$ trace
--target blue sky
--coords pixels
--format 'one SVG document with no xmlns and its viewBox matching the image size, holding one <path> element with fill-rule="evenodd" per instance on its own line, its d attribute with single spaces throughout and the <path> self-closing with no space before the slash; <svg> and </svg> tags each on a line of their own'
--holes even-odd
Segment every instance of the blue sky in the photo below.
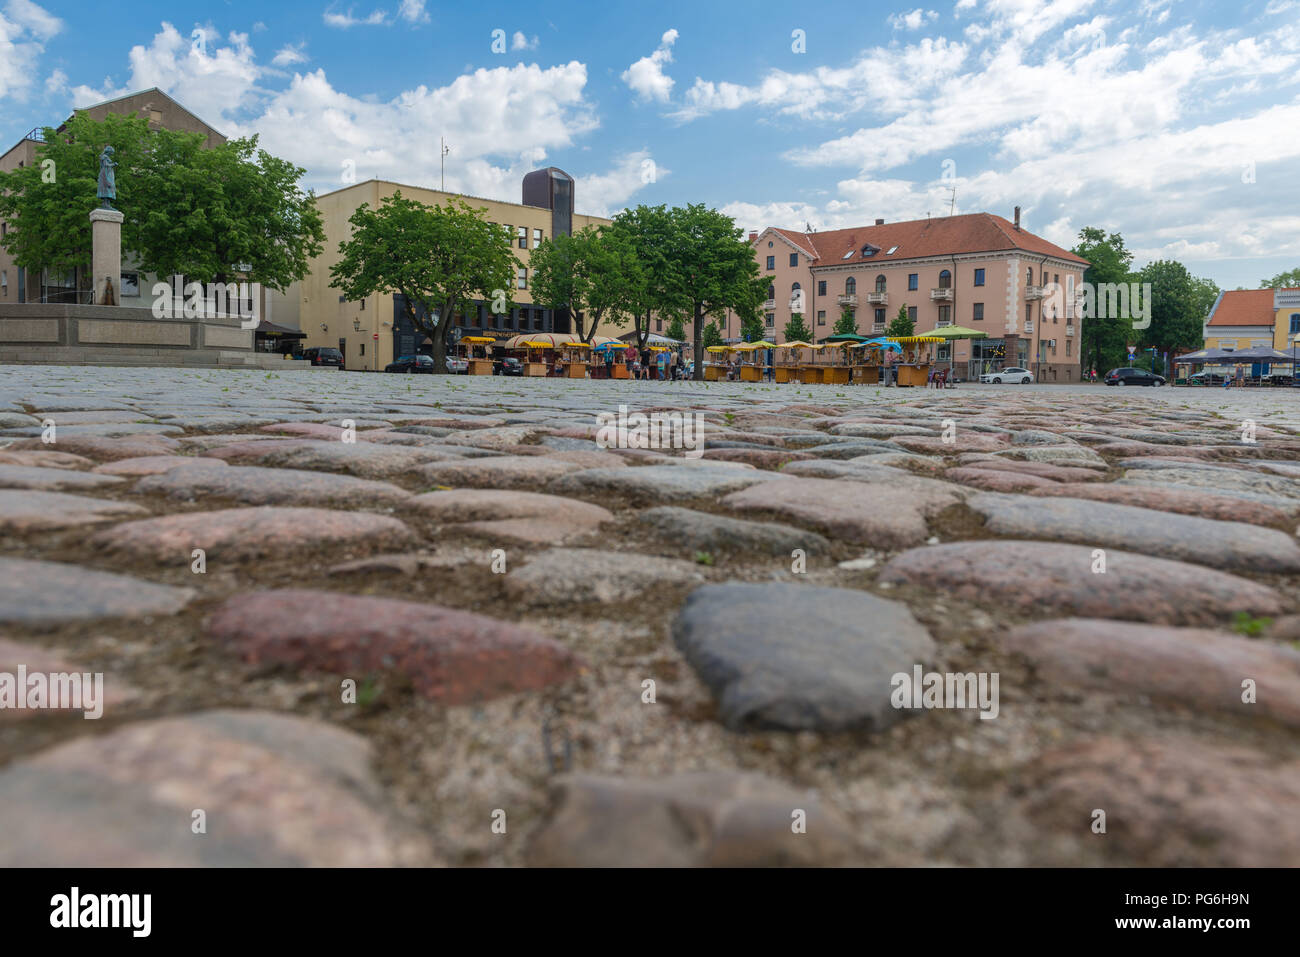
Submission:
<svg viewBox="0 0 1300 957">
<path fill-rule="evenodd" d="M 0 137 L 8 147 L 32 127 L 61 120 L 75 106 L 158 85 L 228 136 L 260 133 L 264 147 L 307 168 L 306 183 L 320 192 L 339 187 L 350 174 L 438 186 L 438 136 L 448 140 L 447 188 L 518 202 L 522 173 L 539 165 L 558 165 L 576 176 L 580 211 L 610 214 L 629 204 L 703 202 L 734 214 L 741 225 L 831 228 L 944 214 L 951 208 L 1008 215 L 1020 204 L 1027 227 L 1067 247 L 1085 224 L 1122 232 L 1138 261 L 1173 257 L 1231 289 L 1300 264 L 1300 0 L 1126 0 L 959 0 L 942 3 L 513 3 L 444 5 L 408 0 L 360 3 L 136 2 L 124 10 L 80 2 L 0 0 Z"/>
</svg>

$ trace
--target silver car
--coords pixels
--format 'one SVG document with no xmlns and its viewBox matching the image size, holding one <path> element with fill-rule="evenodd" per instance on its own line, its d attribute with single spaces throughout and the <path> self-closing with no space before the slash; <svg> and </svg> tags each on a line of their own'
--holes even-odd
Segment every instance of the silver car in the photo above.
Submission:
<svg viewBox="0 0 1300 957">
<path fill-rule="evenodd" d="M 1034 381 L 1034 374 L 1026 369 L 1018 367 L 1008 367 L 1000 370 L 980 375 L 979 379 L 980 383 L 989 383 L 1000 384 L 1004 382 L 1011 383 L 1029 384 Z"/>
</svg>

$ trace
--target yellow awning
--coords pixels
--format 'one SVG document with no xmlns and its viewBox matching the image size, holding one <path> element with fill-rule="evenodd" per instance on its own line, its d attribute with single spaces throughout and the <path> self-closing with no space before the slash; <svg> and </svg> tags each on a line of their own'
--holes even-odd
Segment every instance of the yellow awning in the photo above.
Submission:
<svg viewBox="0 0 1300 957">
<path fill-rule="evenodd" d="M 483 344 L 493 343 L 497 341 L 495 338 L 482 336 L 463 336 L 459 341 L 460 343 Z"/>
<path fill-rule="evenodd" d="M 945 343 L 947 340 L 941 337 L 921 335 L 923 336 L 895 337 L 887 337 L 887 341 L 903 344 L 928 343 Z"/>
</svg>

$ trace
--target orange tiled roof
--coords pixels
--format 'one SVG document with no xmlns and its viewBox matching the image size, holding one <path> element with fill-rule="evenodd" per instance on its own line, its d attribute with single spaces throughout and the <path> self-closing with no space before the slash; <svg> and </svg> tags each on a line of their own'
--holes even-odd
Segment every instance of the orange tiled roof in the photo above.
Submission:
<svg viewBox="0 0 1300 957">
<path fill-rule="evenodd" d="M 1023 229 L 1017 230 L 1011 222 L 993 214 L 978 213 L 810 233 L 794 230 L 774 229 L 789 241 L 816 254 L 816 265 L 861 262 L 860 255 L 844 260 L 843 256 L 851 250 L 858 251 L 868 243 L 881 250 L 870 260 L 874 262 L 956 254 L 1018 250 L 1088 265 L 1086 260 Z M 893 255 L 886 254 L 891 247 L 898 247 Z"/>
<path fill-rule="evenodd" d="M 1211 312 L 1207 322 L 1208 326 L 1244 326 L 1273 327 L 1275 313 L 1274 304 L 1274 289 L 1224 291 Z"/>
</svg>

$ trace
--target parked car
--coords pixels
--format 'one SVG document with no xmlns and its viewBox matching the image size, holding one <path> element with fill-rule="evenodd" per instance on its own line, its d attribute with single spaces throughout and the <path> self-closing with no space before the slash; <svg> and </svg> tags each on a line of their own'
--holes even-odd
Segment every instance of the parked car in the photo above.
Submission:
<svg viewBox="0 0 1300 957">
<path fill-rule="evenodd" d="M 431 374 L 434 370 L 433 357 L 422 354 L 399 356 L 394 362 L 387 365 L 383 371 L 390 373 L 420 373 Z"/>
<path fill-rule="evenodd" d="M 314 366 L 333 366 L 342 371 L 344 367 L 344 362 L 342 353 L 337 348 L 314 347 L 303 350 L 301 358 L 307 360 Z"/>
<path fill-rule="evenodd" d="M 449 356 L 447 359 L 447 366 L 448 372 L 456 374 L 469 374 L 469 361 L 464 358 Z"/>
<path fill-rule="evenodd" d="M 999 384 L 1004 382 L 1013 383 L 1028 384 L 1034 381 L 1034 374 L 1026 369 L 1018 367 L 1007 367 L 997 371 L 982 374 L 978 380 L 982 383 L 990 383 Z"/>
<path fill-rule="evenodd" d="M 506 356 L 494 360 L 493 367 L 493 375 L 516 376 L 522 376 L 524 371 L 522 361 L 515 357 Z"/>
<path fill-rule="evenodd" d="M 1146 370 L 1129 367 L 1112 369 L 1105 377 L 1104 381 L 1107 386 L 1123 385 L 1144 386 L 1159 386 L 1164 385 L 1166 380 L 1162 377 Z"/>
</svg>

